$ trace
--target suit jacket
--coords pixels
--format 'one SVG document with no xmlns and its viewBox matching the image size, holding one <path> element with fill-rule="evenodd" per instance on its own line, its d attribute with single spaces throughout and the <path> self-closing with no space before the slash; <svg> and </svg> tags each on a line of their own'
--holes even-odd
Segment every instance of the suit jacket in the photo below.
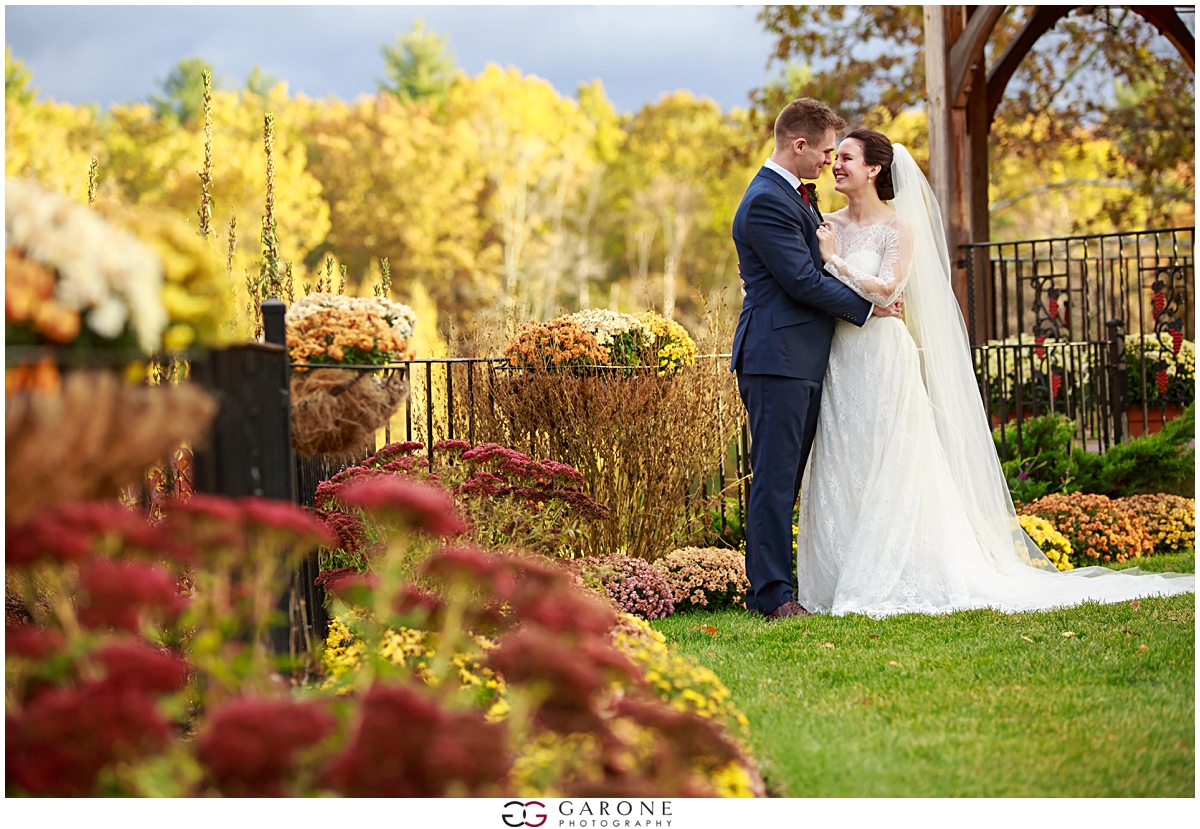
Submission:
<svg viewBox="0 0 1200 829">
<path fill-rule="evenodd" d="M 730 371 L 783 376 L 821 382 L 826 372 L 836 318 L 861 326 L 869 319 L 872 305 L 823 270 L 816 233 L 821 219 L 819 212 L 807 204 L 782 176 L 764 167 L 750 183 L 735 215 L 732 234 L 747 289 L 734 338 Z"/>
</svg>

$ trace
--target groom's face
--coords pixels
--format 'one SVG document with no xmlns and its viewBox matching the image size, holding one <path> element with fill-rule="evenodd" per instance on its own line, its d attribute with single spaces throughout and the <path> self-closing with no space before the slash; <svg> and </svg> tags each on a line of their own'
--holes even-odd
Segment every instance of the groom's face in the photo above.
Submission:
<svg viewBox="0 0 1200 829">
<path fill-rule="evenodd" d="M 832 163 L 832 158 L 836 148 L 836 131 L 830 128 L 819 142 L 810 142 L 805 138 L 797 139 L 794 145 L 797 156 L 797 162 L 798 178 L 812 180 L 819 178 L 824 168 Z"/>
</svg>

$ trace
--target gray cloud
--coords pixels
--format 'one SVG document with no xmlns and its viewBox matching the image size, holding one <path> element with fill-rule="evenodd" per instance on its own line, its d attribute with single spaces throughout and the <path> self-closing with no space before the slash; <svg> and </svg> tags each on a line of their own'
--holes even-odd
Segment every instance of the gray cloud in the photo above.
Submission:
<svg viewBox="0 0 1200 829">
<path fill-rule="evenodd" d="M 6 40 L 16 57 L 27 62 L 42 96 L 70 102 L 108 104 L 147 98 L 179 59 L 199 55 L 212 62 L 217 74 L 239 85 L 254 64 L 288 82 L 290 89 L 318 98 L 331 94 L 346 99 L 374 91 L 384 68 L 379 49 L 421 16 L 430 28 L 447 35 L 461 67 L 474 75 L 490 61 L 545 78 L 563 93 L 572 94 L 579 82 L 600 78 L 618 109 L 629 112 L 664 93 L 683 88 L 714 99 L 724 106 L 746 105 L 748 92 L 764 80 L 771 42 L 755 18 L 757 7 L 715 6 L 116 6 L 6 6 Z"/>
</svg>

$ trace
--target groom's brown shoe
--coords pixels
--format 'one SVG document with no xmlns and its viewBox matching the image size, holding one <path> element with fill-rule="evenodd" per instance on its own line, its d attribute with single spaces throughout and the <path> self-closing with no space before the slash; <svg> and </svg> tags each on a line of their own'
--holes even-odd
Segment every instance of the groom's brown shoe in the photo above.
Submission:
<svg viewBox="0 0 1200 829">
<path fill-rule="evenodd" d="M 769 620 L 775 620 L 798 616 L 806 616 L 811 614 L 795 600 L 789 600 L 770 613 L 765 615 L 765 618 Z"/>
</svg>

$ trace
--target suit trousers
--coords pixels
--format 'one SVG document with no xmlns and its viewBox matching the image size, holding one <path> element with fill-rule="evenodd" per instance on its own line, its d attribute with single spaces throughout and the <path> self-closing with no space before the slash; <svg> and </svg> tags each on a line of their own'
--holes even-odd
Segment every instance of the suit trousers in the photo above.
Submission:
<svg viewBox="0 0 1200 829">
<path fill-rule="evenodd" d="M 751 442 L 750 455 L 752 475 L 744 527 L 746 547 L 746 569 L 750 586 L 746 598 L 747 610 L 766 615 L 794 597 L 795 571 L 793 510 L 798 498 L 803 472 L 815 438 L 822 386 L 819 382 L 772 375 L 739 373 L 737 377 L 739 392 L 747 412 Z"/>
</svg>

